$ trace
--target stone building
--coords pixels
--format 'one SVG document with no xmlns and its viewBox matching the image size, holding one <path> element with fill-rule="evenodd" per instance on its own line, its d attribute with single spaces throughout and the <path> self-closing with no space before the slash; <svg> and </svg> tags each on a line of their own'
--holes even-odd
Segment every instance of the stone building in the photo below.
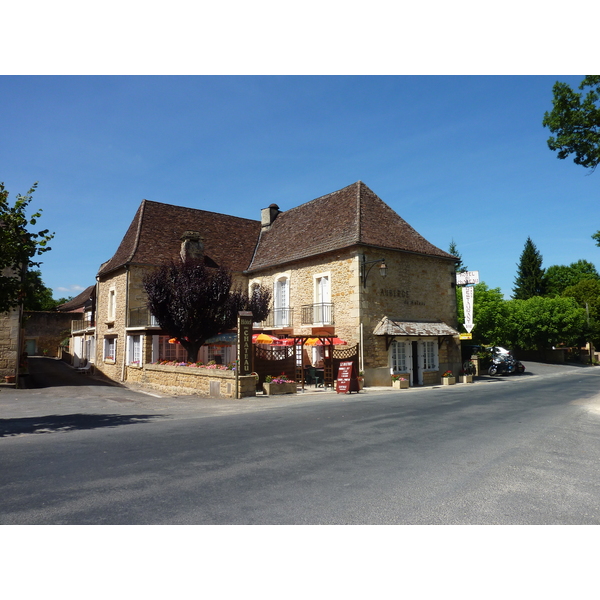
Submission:
<svg viewBox="0 0 600 600">
<path fill-rule="evenodd" d="M 116 381 L 135 378 L 135 369 L 160 358 L 176 358 L 178 351 L 148 312 L 141 282 L 144 274 L 157 265 L 180 258 L 182 252 L 202 257 L 208 266 L 225 266 L 233 272 L 235 280 L 247 286 L 267 286 L 274 293 L 270 318 L 254 328 L 279 337 L 310 336 L 335 336 L 360 349 L 360 369 L 364 371 L 366 385 L 391 385 L 390 373 L 404 373 L 414 386 L 439 383 L 442 371 L 460 369 L 455 287 L 455 258 L 428 242 L 361 181 L 283 212 L 275 203 L 262 210 L 259 221 L 143 200 L 115 255 L 101 266 L 97 275 L 94 337 L 96 341 L 95 360 L 97 370 Z M 221 343 L 204 346 L 200 360 L 209 360 L 217 352 L 225 363 L 235 359 L 234 347 Z M 317 360 L 322 349 L 313 348 L 311 360 Z"/>
</svg>

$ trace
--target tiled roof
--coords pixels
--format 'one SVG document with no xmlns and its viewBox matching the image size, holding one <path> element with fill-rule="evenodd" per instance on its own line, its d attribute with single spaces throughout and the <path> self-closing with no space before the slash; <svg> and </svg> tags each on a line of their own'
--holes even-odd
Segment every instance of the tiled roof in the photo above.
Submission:
<svg viewBox="0 0 600 600">
<path fill-rule="evenodd" d="M 377 325 L 373 331 L 374 335 L 405 336 L 455 336 L 460 333 L 445 323 L 441 322 L 409 321 L 404 321 L 397 318 L 393 318 L 385 316 Z"/>
<path fill-rule="evenodd" d="M 405 251 L 455 260 L 451 255 L 430 243 L 417 232 L 363 183 L 359 181 L 345 188 L 321 197 L 279 214 L 269 229 L 262 232 L 254 258 L 247 271 L 251 272 L 359 244 Z"/>
<path fill-rule="evenodd" d="M 56 310 L 62 312 L 70 312 L 82 308 L 87 302 L 95 297 L 96 286 L 93 285 L 86 288 L 85 290 L 75 297 L 67 302 L 58 306 L 57 306 Z"/>
<path fill-rule="evenodd" d="M 113 257 L 99 268 L 98 275 L 104 275 L 127 264 L 138 264 L 155 265 L 178 259 L 181 246 L 181 236 L 186 231 L 197 231 L 204 239 L 204 253 L 208 264 L 225 266 L 233 271 L 243 271 L 251 261 L 261 227 L 261 222 L 217 213 L 143 200 L 121 243 Z"/>
</svg>

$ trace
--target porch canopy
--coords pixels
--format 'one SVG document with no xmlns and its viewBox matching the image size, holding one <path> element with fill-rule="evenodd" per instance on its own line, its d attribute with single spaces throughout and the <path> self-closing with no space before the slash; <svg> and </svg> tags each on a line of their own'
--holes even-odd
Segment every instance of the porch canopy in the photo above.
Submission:
<svg viewBox="0 0 600 600">
<path fill-rule="evenodd" d="M 386 336 L 386 349 L 388 349 L 394 338 L 398 336 L 425 337 L 452 337 L 460 335 L 458 331 L 443 322 L 417 321 L 404 321 L 400 319 L 384 316 L 373 331 L 374 335 Z"/>
</svg>

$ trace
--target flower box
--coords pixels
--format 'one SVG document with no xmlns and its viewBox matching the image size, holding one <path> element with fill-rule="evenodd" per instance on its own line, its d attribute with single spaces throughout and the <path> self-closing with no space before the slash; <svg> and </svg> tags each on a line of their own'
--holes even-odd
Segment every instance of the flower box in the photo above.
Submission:
<svg viewBox="0 0 600 600">
<path fill-rule="evenodd" d="M 409 382 L 406 378 L 405 380 L 396 380 L 392 382 L 392 385 L 394 389 L 408 389 L 409 387 Z"/>
<path fill-rule="evenodd" d="M 442 381 L 443 385 L 454 385 L 456 382 L 456 378 L 454 377 L 442 377 Z"/>
<path fill-rule="evenodd" d="M 459 377 L 460 383 L 473 383 L 473 375 L 462 375 Z"/>
<path fill-rule="evenodd" d="M 263 385 L 263 389 L 265 394 L 271 396 L 271 395 L 292 394 L 297 394 L 297 383 L 293 382 L 289 383 L 268 383 L 264 382 Z"/>
</svg>

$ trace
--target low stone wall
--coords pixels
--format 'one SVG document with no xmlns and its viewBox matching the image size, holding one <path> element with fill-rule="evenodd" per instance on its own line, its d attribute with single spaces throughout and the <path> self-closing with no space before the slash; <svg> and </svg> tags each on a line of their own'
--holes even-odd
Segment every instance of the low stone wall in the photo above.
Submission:
<svg viewBox="0 0 600 600">
<path fill-rule="evenodd" d="M 126 380 L 131 383 L 139 383 L 154 390 L 176 394 L 196 394 L 209 397 L 236 398 L 236 384 L 235 373 L 231 371 L 190 367 L 171 366 L 147 364 L 141 367 L 127 366 Z M 256 380 L 254 376 L 239 376 L 240 397 L 250 397 L 256 395 Z"/>
</svg>

